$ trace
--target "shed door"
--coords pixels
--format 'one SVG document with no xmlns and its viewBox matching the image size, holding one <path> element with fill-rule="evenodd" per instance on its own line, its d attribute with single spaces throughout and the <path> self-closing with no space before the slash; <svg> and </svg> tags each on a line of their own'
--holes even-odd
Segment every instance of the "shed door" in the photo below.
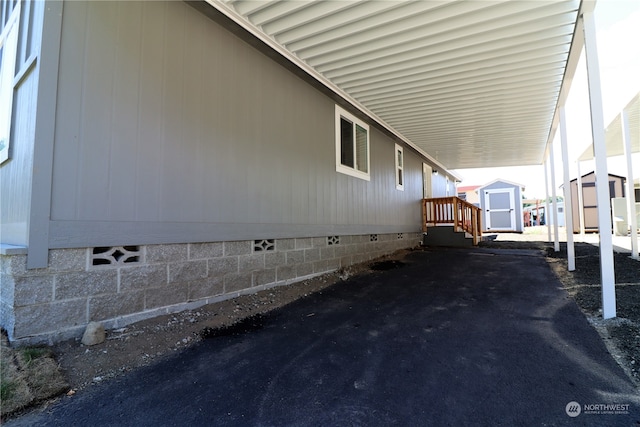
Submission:
<svg viewBox="0 0 640 427">
<path fill-rule="evenodd" d="M 583 194 L 584 224 L 585 230 L 589 230 L 591 231 L 598 230 L 599 226 L 598 221 L 598 209 L 597 205 L 596 182 L 591 183 L 583 183 Z M 609 200 L 614 197 L 616 193 L 615 186 L 615 181 L 609 181 Z"/>
<path fill-rule="evenodd" d="M 486 229 L 498 231 L 507 230 L 516 230 L 516 216 L 514 200 L 514 188 L 506 188 L 500 189 L 484 190 L 485 205 L 485 213 Z"/>
</svg>

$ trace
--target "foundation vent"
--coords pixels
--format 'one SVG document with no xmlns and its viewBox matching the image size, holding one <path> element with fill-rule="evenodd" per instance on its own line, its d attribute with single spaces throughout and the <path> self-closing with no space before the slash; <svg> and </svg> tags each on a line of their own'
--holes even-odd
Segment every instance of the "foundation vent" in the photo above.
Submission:
<svg viewBox="0 0 640 427">
<path fill-rule="evenodd" d="M 273 239 L 263 239 L 259 240 L 254 240 L 254 247 L 253 245 L 254 252 L 276 251 L 275 250 L 275 240 Z"/>
<path fill-rule="evenodd" d="M 378 235 L 376 234 L 371 234 L 370 237 L 370 242 L 377 242 L 378 240 Z"/>
<path fill-rule="evenodd" d="M 398 233 L 397 238 L 399 240 L 404 239 L 404 234 L 402 233 Z"/>
<path fill-rule="evenodd" d="M 340 236 L 328 236 L 327 239 L 327 245 L 330 246 L 336 245 L 340 244 Z"/>
<path fill-rule="evenodd" d="M 122 265 L 140 263 L 142 259 L 142 254 L 140 246 L 120 246 L 116 247 L 96 247 L 91 250 L 91 266 Z"/>
</svg>

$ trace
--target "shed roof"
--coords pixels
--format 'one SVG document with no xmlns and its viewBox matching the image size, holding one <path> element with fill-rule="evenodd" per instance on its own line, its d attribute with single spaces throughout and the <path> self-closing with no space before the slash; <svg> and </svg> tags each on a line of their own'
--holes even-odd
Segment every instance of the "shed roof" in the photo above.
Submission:
<svg viewBox="0 0 640 427">
<path fill-rule="evenodd" d="M 524 192 L 525 186 L 521 184 L 520 184 L 510 181 L 502 179 L 495 179 L 479 187 L 478 190 L 479 190 L 492 185 L 499 182 L 502 183 L 508 184 L 509 186 L 518 187 L 522 189 Z"/>
</svg>

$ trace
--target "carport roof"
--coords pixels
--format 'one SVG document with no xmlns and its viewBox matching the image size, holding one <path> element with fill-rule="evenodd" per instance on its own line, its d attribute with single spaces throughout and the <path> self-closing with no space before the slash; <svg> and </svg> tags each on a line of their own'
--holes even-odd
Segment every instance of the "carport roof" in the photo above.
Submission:
<svg viewBox="0 0 640 427">
<path fill-rule="evenodd" d="M 633 153 L 640 152 L 640 93 L 638 93 L 627 105 L 623 110 L 627 113 L 631 151 Z M 623 139 L 622 132 L 622 113 L 619 113 L 605 130 L 605 139 L 606 153 L 607 157 L 619 156 L 624 155 Z M 593 146 L 591 143 L 581 155 L 578 160 L 583 161 L 594 159 Z"/>
<path fill-rule="evenodd" d="M 368 1 L 278 0 L 206 0 L 210 5 L 324 85 L 348 101 L 397 136 L 448 169 L 540 164 L 554 129 L 558 104 L 565 97 L 583 45 L 580 22 L 581 8 L 588 7 L 593 10 L 594 2 L 585 0 L 505 1 L 419 1 L 385 0 Z"/>
</svg>

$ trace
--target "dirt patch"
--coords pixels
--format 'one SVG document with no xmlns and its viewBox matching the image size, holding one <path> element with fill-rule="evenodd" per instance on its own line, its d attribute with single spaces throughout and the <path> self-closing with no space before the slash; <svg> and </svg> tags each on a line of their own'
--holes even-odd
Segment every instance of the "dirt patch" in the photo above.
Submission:
<svg viewBox="0 0 640 427">
<path fill-rule="evenodd" d="M 250 316 L 230 325 L 226 325 L 218 328 L 206 327 L 199 333 L 200 337 L 204 339 L 207 339 L 226 336 L 236 336 L 245 334 L 249 332 L 258 330 L 263 328 L 264 326 L 266 315 L 258 313 Z"/>
<path fill-rule="evenodd" d="M 401 267 L 405 265 L 402 261 L 396 260 L 386 260 L 384 261 L 376 262 L 372 264 L 371 264 L 370 268 L 371 270 L 380 271 L 384 271 L 396 269 Z"/>
<path fill-rule="evenodd" d="M 65 380 L 54 358 L 50 348 L 42 347 L 34 347 L 9 350 L 7 336 L 3 333 L 0 338 L 1 342 L 0 359 L 0 415 L 6 415 L 20 410 L 68 390 L 69 386 Z"/>
</svg>

